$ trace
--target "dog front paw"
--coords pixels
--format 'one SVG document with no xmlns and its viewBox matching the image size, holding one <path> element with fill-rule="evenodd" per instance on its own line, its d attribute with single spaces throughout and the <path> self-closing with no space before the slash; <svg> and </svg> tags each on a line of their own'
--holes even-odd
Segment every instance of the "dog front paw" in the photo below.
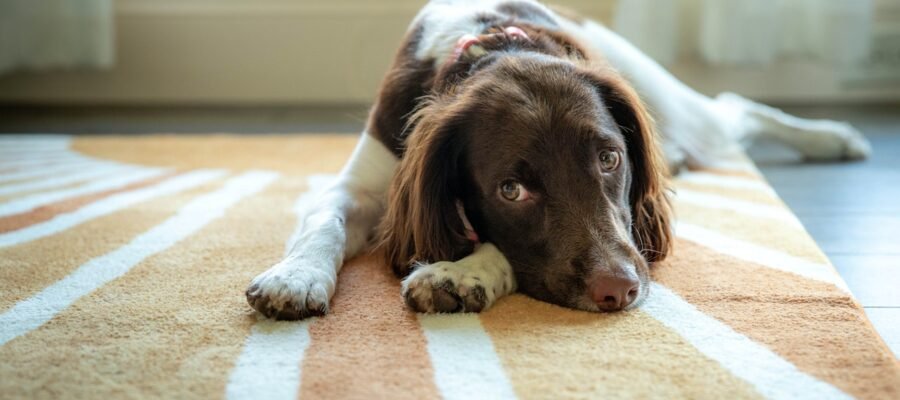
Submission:
<svg viewBox="0 0 900 400">
<path fill-rule="evenodd" d="M 496 298 L 496 293 L 488 289 L 481 277 L 467 271 L 452 262 L 439 262 L 434 264 L 422 265 L 415 269 L 402 283 L 402 294 L 407 304 L 416 312 L 431 313 L 479 312 L 489 307 Z"/>
<path fill-rule="evenodd" d="M 247 301 L 253 308 L 267 317 L 282 320 L 295 320 L 327 314 L 330 300 L 334 292 L 336 281 L 336 276 L 313 267 L 292 265 L 292 263 L 280 263 L 254 278 L 246 291 Z"/>
</svg>

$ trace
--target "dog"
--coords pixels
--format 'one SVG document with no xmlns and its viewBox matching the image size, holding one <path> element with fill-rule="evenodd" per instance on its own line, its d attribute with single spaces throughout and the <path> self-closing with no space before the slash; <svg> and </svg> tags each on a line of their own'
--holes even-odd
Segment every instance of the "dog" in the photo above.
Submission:
<svg viewBox="0 0 900 400">
<path fill-rule="evenodd" d="M 515 290 L 539 300 L 586 311 L 615 311 L 635 307 L 648 295 L 649 265 L 665 258 L 672 248 L 672 214 L 666 180 L 683 167 L 706 167 L 747 139 L 764 136 L 779 140 L 814 160 L 858 159 L 869 155 L 869 145 L 860 133 L 844 122 L 803 120 L 729 93 L 711 99 L 690 89 L 624 39 L 595 22 L 532 1 L 432 0 L 416 15 L 383 82 L 358 145 L 336 181 L 307 208 L 287 257 L 252 280 L 245 294 L 251 306 L 265 316 L 280 319 L 298 319 L 327 313 L 342 263 L 374 244 L 375 252 L 402 279 L 402 297 L 417 312 L 480 312 Z"/>
</svg>

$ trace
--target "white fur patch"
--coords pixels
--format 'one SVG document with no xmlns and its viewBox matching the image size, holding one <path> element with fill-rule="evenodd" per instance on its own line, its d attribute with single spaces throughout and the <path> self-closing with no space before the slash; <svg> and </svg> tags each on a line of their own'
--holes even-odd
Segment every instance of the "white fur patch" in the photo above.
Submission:
<svg viewBox="0 0 900 400">
<path fill-rule="evenodd" d="M 477 312 L 488 308 L 499 298 L 515 291 L 516 283 L 512 268 L 501 252 L 492 244 L 486 243 L 481 245 L 470 255 L 455 262 L 444 261 L 418 266 L 402 283 L 402 292 L 408 303 L 420 312 Z M 435 291 L 445 290 L 450 297 L 458 301 L 458 308 L 449 308 L 435 297 Z"/>
<path fill-rule="evenodd" d="M 435 60 L 435 65 L 441 65 L 446 61 L 458 39 L 465 34 L 479 35 L 488 27 L 478 21 L 479 15 L 496 13 L 497 4 L 508 2 L 510 0 L 432 0 L 422 9 L 414 20 L 413 24 L 421 22 L 423 27 L 422 37 L 416 52 L 415 57 L 420 60 L 431 58 Z M 545 11 L 548 16 L 555 17 L 554 13 L 538 2 L 529 0 L 521 0 L 520 2 L 528 4 Z"/>
</svg>

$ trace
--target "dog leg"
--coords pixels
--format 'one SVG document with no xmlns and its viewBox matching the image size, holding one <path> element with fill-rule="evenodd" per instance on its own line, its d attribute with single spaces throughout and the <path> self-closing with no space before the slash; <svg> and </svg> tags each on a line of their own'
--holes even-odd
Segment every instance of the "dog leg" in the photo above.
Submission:
<svg viewBox="0 0 900 400">
<path fill-rule="evenodd" d="M 486 243 L 481 245 L 470 255 L 454 262 L 446 261 L 420 265 L 402 281 L 402 294 L 407 304 L 416 311 L 428 313 L 439 312 L 447 313 L 462 312 L 480 312 L 493 305 L 496 300 L 516 290 L 516 281 L 511 267 L 503 254 L 492 244 Z"/>
<path fill-rule="evenodd" d="M 690 88 L 622 37 L 593 21 L 584 24 L 565 23 L 566 30 L 590 44 L 633 85 L 656 118 L 665 153 L 670 165 L 675 166 L 684 163 L 698 166 L 714 164 L 717 158 L 731 152 L 740 144 L 759 136 L 774 138 L 794 148 L 808 158 L 820 160 L 855 159 L 866 157 L 870 151 L 869 144 L 861 134 L 848 124 L 828 120 L 810 121 L 791 116 L 776 109 L 729 94 L 723 94 L 714 100 Z"/>
<path fill-rule="evenodd" d="M 355 151 L 335 182 L 317 196 L 312 205 L 300 215 L 298 231 L 287 255 L 284 259 L 253 279 L 246 292 L 247 300 L 253 308 L 268 317 L 294 320 L 327 313 L 329 302 L 335 291 L 337 276 L 344 260 L 355 255 L 364 248 L 384 209 L 384 198 L 398 160 L 385 146 L 364 132 Z"/>
<path fill-rule="evenodd" d="M 860 132 L 847 123 L 828 120 L 814 120 L 799 118 L 785 113 L 780 110 L 750 100 L 733 93 L 721 93 L 715 100 L 724 106 L 733 108 L 742 115 L 741 125 L 738 129 L 743 129 L 742 137 L 751 138 L 758 136 L 774 139 L 792 148 L 809 160 L 824 161 L 847 159 L 865 159 L 871 152 L 871 146 Z"/>
</svg>

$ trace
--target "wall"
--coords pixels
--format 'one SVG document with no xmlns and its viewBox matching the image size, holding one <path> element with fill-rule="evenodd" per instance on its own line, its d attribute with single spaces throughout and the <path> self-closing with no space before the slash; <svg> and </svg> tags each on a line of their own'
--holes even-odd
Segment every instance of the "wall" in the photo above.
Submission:
<svg viewBox="0 0 900 400">
<path fill-rule="evenodd" d="M 14 74 L 0 77 L 0 103 L 72 104 L 362 104 L 370 101 L 410 20 L 424 1 L 391 0 L 117 0 L 115 4 L 117 65 L 109 71 L 82 71 Z M 859 100 L 900 99 L 899 90 L 881 85 L 853 89 L 848 93 L 831 71 L 810 65 L 782 66 L 762 71 L 754 69 L 714 69 L 700 64 L 688 62 L 673 66 L 673 70 L 692 85 L 712 95 L 727 86 L 757 98 L 787 101 L 829 101 L 853 98 Z M 556 4 L 563 4 L 602 21 L 608 21 L 614 9 L 614 0 L 556 0 Z M 747 77 L 763 78 L 767 85 L 749 84 Z"/>
</svg>

